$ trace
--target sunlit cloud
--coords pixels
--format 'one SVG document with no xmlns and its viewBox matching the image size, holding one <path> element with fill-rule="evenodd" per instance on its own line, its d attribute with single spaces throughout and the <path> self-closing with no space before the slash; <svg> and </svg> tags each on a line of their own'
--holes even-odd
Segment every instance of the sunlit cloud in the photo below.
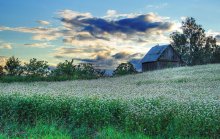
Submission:
<svg viewBox="0 0 220 139">
<path fill-rule="evenodd" d="M 7 60 L 7 57 L 3 56 L 0 56 L 0 66 L 4 66 Z"/>
<path fill-rule="evenodd" d="M 49 21 L 40 20 L 36 22 L 42 25 L 47 25 L 51 24 L 51 26 L 35 27 L 0 27 L 0 30 L 5 31 L 10 31 L 28 33 L 32 35 L 31 39 L 39 42 L 23 44 L 26 47 L 47 48 L 51 47 L 50 42 L 57 40 L 62 40 L 64 46 L 54 46 L 54 52 L 50 54 L 57 59 L 74 59 L 79 62 L 90 62 L 99 67 L 106 68 L 115 68 L 119 63 L 139 59 L 155 44 L 162 44 L 170 42 L 169 34 L 174 31 L 180 29 L 180 24 L 176 21 L 172 20 L 168 17 L 161 16 L 155 13 L 139 14 L 135 13 L 125 14 L 121 14 L 114 10 L 108 10 L 104 16 L 100 17 L 96 17 L 88 12 L 83 13 L 70 10 L 67 9 L 57 12 L 56 18 L 61 24 L 55 28 Z"/>
<path fill-rule="evenodd" d="M 50 22 L 43 20 L 37 20 L 37 24 L 38 23 L 42 25 L 49 25 L 50 23 Z"/>
<path fill-rule="evenodd" d="M 62 36 L 62 30 L 57 27 L 58 28 L 54 28 L 38 27 L 31 27 L 33 28 L 27 27 L 10 27 L 0 26 L 0 30 L 5 31 L 11 31 L 24 33 L 28 33 L 33 34 L 32 40 L 46 41 L 44 40 L 48 41 L 55 40 L 60 37 Z"/>
<path fill-rule="evenodd" d="M 6 43 L 2 42 L 4 43 L 0 42 L 0 49 L 12 49 L 12 44 L 10 43 Z"/>
</svg>

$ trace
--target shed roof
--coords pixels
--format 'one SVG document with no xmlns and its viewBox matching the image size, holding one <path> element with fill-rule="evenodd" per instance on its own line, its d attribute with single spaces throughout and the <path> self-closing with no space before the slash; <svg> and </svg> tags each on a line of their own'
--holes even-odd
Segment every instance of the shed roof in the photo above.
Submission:
<svg viewBox="0 0 220 139">
<path fill-rule="evenodd" d="M 141 63 L 149 62 L 153 62 L 157 61 L 166 48 L 167 48 L 171 45 L 163 45 L 159 46 L 161 45 L 157 45 L 153 47 L 148 51 L 148 52 L 143 58 L 141 61 Z"/>
</svg>

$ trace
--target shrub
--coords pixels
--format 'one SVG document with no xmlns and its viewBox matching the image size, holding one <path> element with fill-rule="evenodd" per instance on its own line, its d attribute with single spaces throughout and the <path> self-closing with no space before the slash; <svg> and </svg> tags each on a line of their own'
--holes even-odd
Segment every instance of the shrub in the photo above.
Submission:
<svg viewBox="0 0 220 139">
<path fill-rule="evenodd" d="M 119 65 L 116 69 L 115 71 L 114 69 L 113 75 L 123 75 L 137 73 L 137 72 L 133 65 L 129 62 L 127 63 L 123 63 Z"/>
</svg>

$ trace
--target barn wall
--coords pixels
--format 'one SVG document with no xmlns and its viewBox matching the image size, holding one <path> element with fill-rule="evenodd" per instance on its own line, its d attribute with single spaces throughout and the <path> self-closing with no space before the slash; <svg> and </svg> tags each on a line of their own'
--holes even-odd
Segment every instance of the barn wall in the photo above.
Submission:
<svg viewBox="0 0 220 139">
<path fill-rule="evenodd" d="M 159 58 L 158 61 L 152 62 L 150 62 L 142 63 L 142 69 L 143 73 L 144 71 L 148 71 L 160 69 L 175 67 L 178 67 L 182 65 L 183 64 L 181 59 L 174 49 L 173 50 L 172 46 L 170 46 L 166 48 Z"/>
<path fill-rule="evenodd" d="M 142 71 L 145 72 L 143 71 L 148 71 L 162 69 L 168 68 L 177 67 L 181 66 L 181 63 L 180 62 L 176 62 L 162 61 L 155 61 L 157 62 L 142 63 Z"/>
<path fill-rule="evenodd" d="M 146 63 L 142 63 L 142 71 L 144 72 L 145 71 L 156 70 L 157 68 L 157 62 L 150 62 Z"/>
<path fill-rule="evenodd" d="M 176 53 L 172 47 L 168 47 L 163 53 L 160 57 L 159 60 L 160 61 L 181 61 L 180 58 Z"/>
<path fill-rule="evenodd" d="M 157 64 L 157 69 L 161 69 L 168 68 L 177 67 L 181 66 L 180 62 L 176 62 L 164 61 L 158 61 Z"/>
</svg>

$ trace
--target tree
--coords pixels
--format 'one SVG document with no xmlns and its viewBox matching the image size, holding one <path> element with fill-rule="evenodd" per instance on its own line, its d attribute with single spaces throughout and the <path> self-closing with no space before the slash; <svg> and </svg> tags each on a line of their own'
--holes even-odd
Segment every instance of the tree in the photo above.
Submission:
<svg viewBox="0 0 220 139">
<path fill-rule="evenodd" d="M 16 58 L 13 56 L 9 58 L 6 63 L 5 67 L 4 67 L 7 72 L 7 74 L 13 76 L 17 75 L 21 75 L 23 72 L 23 66 L 22 68 L 21 63 L 18 58 Z"/>
<path fill-rule="evenodd" d="M 35 58 L 31 59 L 30 59 L 29 63 L 25 63 L 25 68 L 24 66 L 25 72 L 25 74 L 29 76 L 35 76 L 44 77 L 48 75 L 49 71 L 49 65 L 47 63 L 49 62 L 43 61 L 39 61 Z"/>
<path fill-rule="evenodd" d="M 202 26 L 197 24 L 195 19 L 191 17 L 187 17 L 185 21 L 182 22 L 182 28 L 181 26 L 182 32 L 183 33 L 177 32 L 175 32 L 171 34 L 171 40 L 172 38 L 171 44 L 174 48 L 175 50 L 179 52 L 184 62 L 185 62 L 189 65 L 193 65 L 209 63 L 211 60 L 211 59 L 215 45 L 216 47 L 216 42 L 215 38 L 211 37 L 206 37 L 205 31 L 202 27 Z"/>
<path fill-rule="evenodd" d="M 98 77 L 97 73 L 92 64 L 88 63 L 81 63 L 75 66 L 76 73 L 75 71 L 75 76 L 76 78 L 85 79 L 89 79 Z"/>
<path fill-rule="evenodd" d="M 1 65 L 0 68 L 0 77 L 4 75 L 4 69 Z"/>
<path fill-rule="evenodd" d="M 137 72 L 133 65 L 129 62 L 127 63 L 122 63 L 116 68 L 117 69 L 113 71 L 113 75 L 123 75 L 137 73 Z"/>
<path fill-rule="evenodd" d="M 213 55 L 211 61 L 211 63 L 220 63 L 220 46 L 216 46 L 215 51 L 214 49 Z"/>
<path fill-rule="evenodd" d="M 58 64 L 56 69 L 54 71 L 53 69 L 52 75 L 57 76 L 62 76 L 71 77 L 73 76 L 75 71 L 75 67 L 73 63 L 73 60 L 70 61 L 66 60 L 64 60 L 66 61 L 62 63 L 62 62 Z"/>
</svg>

